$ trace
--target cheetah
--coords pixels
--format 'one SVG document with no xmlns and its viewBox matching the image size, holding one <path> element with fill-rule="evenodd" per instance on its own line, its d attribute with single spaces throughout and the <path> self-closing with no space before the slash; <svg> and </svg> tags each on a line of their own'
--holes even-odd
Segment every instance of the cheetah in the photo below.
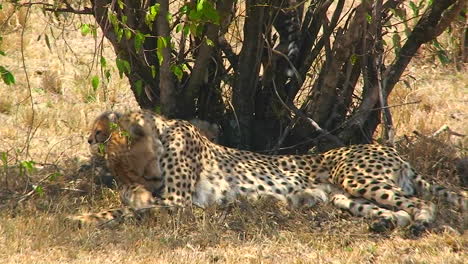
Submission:
<svg viewBox="0 0 468 264">
<path fill-rule="evenodd" d="M 92 124 L 91 129 L 92 132 L 88 139 L 89 146 L 91 155 L 88 163 L 81 166 L 78 172 L 82 172 L 92 170 L 95 175 L 95 182 L 98 184 L 102 184 L 110 188 L 114 187 L 115 180 L 113 174 L 107 165 L 105 147 L 107 142 L 110 138 L 111 129 L 110 129 L 109 124 L 113 123 L 117 124 L 117 120 L 123 115 L 118 112 L 107 111 L 97 117 Z M 199 129 L 200 133 L 209 139 L 210 141 L 218 143 L 220 132 L 218 125 L 196 118 L 195 118 L 188 121 Z M 136 164 L 137 167 L 140 164 Z"/>
<path fill-rule="evenodd" d="M 91 153 L 102 156 L 106 162 L 106 166 L 110 171 L 110 173 L 121 186 L 132 184 L 140 184 L 144 186 L 153 193 L 157 193 L 162 188 L 162 174 L 157 157 L 162 155 L 164 150 L 161 142 L 150 126 L 132 121 L 116 112 L 105 112 L 98 117 L 93 123 L 92 128 L 93 133 L 89 136 L 88 141 Z"/>
<path fill-rule="evenodd" d="M 152 131 L 153 135 L 139 138 L 143 143 L 146 139 L 148 146 L 154 145 L 153 140 L 159 140 L 162 145 L 161 155 L 153 150 L 151 160 L 156 159 L 161 171 L 159 179 L 162 187 L 159 197 L 152 197 L 147 189 L 137 181 L 133 182 L 131 176 L 122 195 L 129 199 L 138 199 L 138 202 L 126 202 L 135 206 L 129 209 L 114 209 L 95 214 L 78 215 L 72 218 L 83 223 L 99 223 L 121 217 L 129 212 L 154 206 L 175 207 L 184 207 L 194 205 L 204 208 L 212 204 L 225 204 L 234 200 L 239 196 L 255 199 L 265 196 L 271 197 L 286 203 L 292 207 L 312 207 L 318 202 L 329 201 L 339 208 L 347 210 L 353 215 L 374 219 L 371 228 L 376 231 L 392 229 L 397 226 L 411 226 L 411 230 L 419 233 L 426 229 L 435 219 L 435 204 L 417 197 L 424 193 L 439 196 L 463 210 L 467 209 L 467 199 L 463 196 L 437 185 L 431 185 L 414 170 L 409 163 L 402 159 L 394 148 L 374 144 L 349 146 L 331 150 L 322 154 L 306 155 L 267 155 L 225 147 L 212 142 L 200 133 L 195 126 L 186 121 L 174 119 L 168 119 L 153 113 L 141 111 L 132 111 L 119 118 L 129 120 L 129 124 L 141 124 L 148 127 L 143 131 Z M 125 164 L 131 167 L 137 164 Z M 145 180 L 146 175 L 140 175 Z M 96 142 L 105 143 L 98 139 Z"/>
</svg>

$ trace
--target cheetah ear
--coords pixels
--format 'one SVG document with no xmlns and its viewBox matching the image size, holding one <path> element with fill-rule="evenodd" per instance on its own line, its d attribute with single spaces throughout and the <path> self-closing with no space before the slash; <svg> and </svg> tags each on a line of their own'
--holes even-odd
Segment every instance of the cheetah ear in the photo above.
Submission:
<svg viewBox="0 0 468 264">
<path fill-rule="evenodd" d="M 214 131 L 217 136 L 219 135 L 220 131 L 220 129 L 218 125 L 214 123 L 211 124 L 211 129 Z"/>
<path fill-rule="evenodd" d="M 129 128 L 129 130 L 130 136 L 136 139 L 141 138 L 147 135 L 144 129 L 141 125 L 136 124 L 132 124 Z"/>
<path fill-rule="evenodd" d="M 121 114 L 117 112 L 109 112 L 109 114 L 107 116 L 110 122 L 117 123 L 118 119 L 119 120 L 121 116 Z"/>
</svg>

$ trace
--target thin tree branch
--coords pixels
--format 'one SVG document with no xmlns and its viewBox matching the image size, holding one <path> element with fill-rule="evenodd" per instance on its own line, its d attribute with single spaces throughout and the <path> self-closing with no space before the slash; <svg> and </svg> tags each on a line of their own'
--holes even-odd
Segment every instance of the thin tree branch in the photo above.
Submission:
<svg viewBox="0 0 468 264">
<path fill-rule="evenodd" d="M 278 99 L 283 106 L 284 108 L 293 113 L 297 116 L 307 121 L 307 123 L 313 127 L 319 134 L 332 142 L 338 147 L 339 146 L 344 146 L 343 142 L 337 137 L 333 135 L 324 129 L 320 127 L 320 125 L 315 121 L 311 118 L 307 116 L 298 109 L 295 105 L 291 103 L 287 103 L 282 99 L 277 90 L 275 81 L 273 80 L 272 82 L 275 93 Z"/>
<path fill-rule="evenodd" d="M 22 6 L 26 6 L 41 5 L 45 11 L 54 12 L 60 12 L 78 14 L 92 15 L 93 14 L 93 10 L 91 8 L 85 7 L 83 9 L 77 10 L 79 9 L 75 9 L 66 1 L 62 2 L 64 3 L 66 7 L 62 8 L 56 7 L 56 5 L 44 2 L 34 2 L 20 3 L 17 5 Z"/>
<path fill-rule="evenodd" d="M 447 22 L 450 18 L 447 14 L 451 13 L 446 13 L 443 23 L 440 23 L 444 12 L 458 2 L 455 0 L 446 0 L 444 1 L 435 1 L 421 18 L 418 22 L 400 51 L 399 55 L 392 64 L 386 71 L 383 76 L 383 88 L 386 94 L 389 95 L 400 78 L 409 63 L 421 45 L 432 40 L 446 28 Z M 458 0 L 459 3 L 467 0 Z M 456 18 L 453 15 L 451 19 Z"/>
</svg>

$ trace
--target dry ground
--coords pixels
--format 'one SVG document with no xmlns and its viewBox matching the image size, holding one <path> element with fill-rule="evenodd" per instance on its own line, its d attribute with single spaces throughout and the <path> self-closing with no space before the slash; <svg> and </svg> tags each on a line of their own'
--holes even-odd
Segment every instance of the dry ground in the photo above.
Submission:
<svg viewBox="0 0 468 264">
<path fill-rule="evenodd" d="M 55 36 L 64 35 L 68 42 L 53 38 L 49 28 L 43 29 L 46 19 L 34 11 L 25 24 L 26 13 L 22 12 L 1 29 L 4 40 L 0 46 L 7 54 L 0 62 L 15 74 L 18 83 L 10 88 L 0 83 L 0 152 L 7 153 L 2 157 L 0 175 L 0 263 L 9 263 L 396 263 L 466 263 L 468 259 L 467 217 L 445 204 L 435 201 L 440 207 L 436 228 L 419 239 L 408 238 L 404 229 L 385 234 L 372 234 L 367 229 L 367 222 L 324 204 L 308 211 L 289 211 L 280 205 L 270 201 L 248 202 L 242 201 L 228 208 L 190 209 L 173 216 L 159 211 L 156 216 L 138 223 L 130 222 L 109 228 L 78 228 L 64 220 L 65 216 L 81 211 L 94 211 L 118 205 L 118 199 L 112 190 L 91 184 L 90 175 L 78 172 L 79 166 L 87 159 L 86 131 L 88 124 L 101 110 L 112 108 L 123 110 L 136 106 L 125 79 L 120 80 L 115 71 L 107 89 L 92 90 L 90 83 L 91 75 L 100 74 L 92 66 L 94 40 L 89 36 L 83 37 L 73 28 L 55 23 L 53 29 Z M 413 130 L 427 137 L 444 125 L 461 134 L 468 134 L 468 73 L 455 71 L 451 66 L 433 67 L 431 63 L 418 58 L 407 71 L 405 81 L 395 89 L 391 102 L 401 153 L 428 177 L 462 192 L 455 170 L 456 159 L 467 156 L 468 139 L 445 132 L 432 139 L 414 136 Z M 34 160 L 37 169 L 30 171 L 19 171 L 18 164 Z M 112 51 L 105 45 L 104 53 L 109 62 L 113 61 Z M 21 48 L 23 47 L 28 76 L 23 72 Z M 49 34 L 50 52 L 45 41 L 44 33 Z M 0 25 L 7 19 L 0 15 Z M 21 33 L 24 27 L 26 31 L 21 42 Z"/>
</svg>

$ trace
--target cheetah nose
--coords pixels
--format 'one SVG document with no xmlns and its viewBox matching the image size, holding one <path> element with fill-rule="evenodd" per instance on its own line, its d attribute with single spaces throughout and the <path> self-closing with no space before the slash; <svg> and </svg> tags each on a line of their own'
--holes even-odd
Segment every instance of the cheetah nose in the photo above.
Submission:
<svg viewBox="0 0 468 264">
<path fill-rule="evenodd" d="M 91 138 L 90 138 L 87 140 L 90 145 L 93 143 L 91 142 L 93 142 Z"/>
</svg>

